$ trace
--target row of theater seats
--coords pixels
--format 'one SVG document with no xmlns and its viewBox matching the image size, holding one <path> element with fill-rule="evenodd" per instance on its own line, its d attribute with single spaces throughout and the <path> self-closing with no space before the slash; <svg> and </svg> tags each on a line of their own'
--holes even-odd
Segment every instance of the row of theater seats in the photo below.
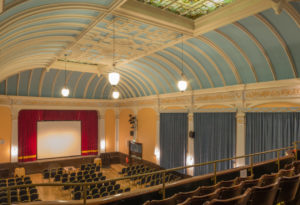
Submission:
<svg viewBox="0 0 300 205">
<path fill-rule="evenodd" d="M 18 203 L 22 202 L 22 203 L 26 202 L 35 201 L 39 201 L 39 198 L 38 191 L 35 187 L 31 187 L 25 188 L 27 187 L 23 187 L 19 188 L 10 188 L 10 195 L 11 203 Z M 0 182 L 0 186 L 1 188 L 10 187 L 17 185 L 23 185 L 32 184 L 31 178 L 28 176 L 24 177 L 20 177 L 5 179 L 1 179 Z M 8 204 L 8 195 L 9 195 L 7 190 L 1 190 L 0 193 L 0 205 L 4 205 Z"/>
<path fill-rule="evenodd" d="M 32 184 L 31 178 L 28 176 L 24 177 L 20 177 L 5 179 L 0 179 L 0 188 L 3 187 L 8 187 L 17 185 Z"/>
<path fill-rule="evenodd" d="M 89 163 L 87 164 L 81 164 L 80 169 L 82 171 L 84 171 L 95 170 L 96 172 L 100 171 L 100 165 L 96 165 L 95 163 Z"/>
<path fill-rule="evenodd" d="M 63 177 L 61 181 L 63 183 L 81 183 L 88 182 L 88 183 L 101 181 L 106 179 L 106 176 L 102 176 L 104 175 L 100 172 L 99 173 L 95 173 L 91 175 L 82 175 L 66 177 Z M 64 188 L 62 189 L 66 190 L 70 188 L 71 187 L 66 185 L 62 187 Z M 89 187 L 96 186 L 95 184 L 91 184 L 93 185 L 89 185 Z"/>
<path fill-rule="evenodd" d="M 140 177 L 133 177 L 131 180 L 135 182 L 136 184 L 141 185 L 146 185 L 146 187 L 157 185 L 161 184 L 163 179 L 162 178 L 162 173 L 158 173 L 156 174 Z M 130 167 L 122 168 L 122 171 L 118 173 L 125 176 L 132 176 L 141 174 L 150 173 L 156 171 L 154 168 L 146 167 L 142 164 L 141 165 L 131 166 Z M 177 178 L 175 175 L 168 173 L 166 176 L 165 181 L 168 182 L 175 180 Z"/>
<path fill-rule="evenodd" d="M 107 196 L 110 195 L 114 195 L 119 193 L 128 192 L 130 191 L 130 188 L 121 189 L 120 186 L 120 184 L 116 184 L 116 182 L 112 181 L 110 183 L 108 182 L 101 184 L 97 184 L 96 186 L 92 187 L 91 188 L 92 184 L 87 190 L 87 199 L 94 199 Z M 73 196 L 73 200 L 78 200 L 82 199 L 83 195 L 83 190 L 81 186 L 75 186 L 73 192 L 72 190 Z"/>
<path fill-rule="evenodd" d="M 124 175 L 128 175 L 130 172 L 130 175 L 134 175 L 131 173 L 135 172 L 136 175 L 138 172 L 142 172 L 149 171 L 149 170 L 153 171 L 156 169 L 152 168 L 152 169 L 149 167 L 145 167 L 145 165 L 143 164 L 139 164 L 137 165 L 129 166 L 125 168 L 122 168 L 121 172 L 119 172 L 119 174 Z"/>
<path fill-rule="evenodd" d="M 222 181 L 215 185 L 211 186 L 202 186 L 193 191 L 187 192 L 181 192 L 176 194 L 169 198 L 162 200 L 154 200 L 145 202 L 144 205 L 173 205 L 177 204 L 184 205 L 200 205 L 202 204 L 209 205 L 272 205 L 278 203 L 293 204 L 292 200 L 299 198 L 300 192 L 299 186 L 300 180 L 300 161 L 297 161 L 292 164 L 274 174 L 266 174 L 257 179 L 244 179 L 238 178 L 228 181 Z"/>
</svg>

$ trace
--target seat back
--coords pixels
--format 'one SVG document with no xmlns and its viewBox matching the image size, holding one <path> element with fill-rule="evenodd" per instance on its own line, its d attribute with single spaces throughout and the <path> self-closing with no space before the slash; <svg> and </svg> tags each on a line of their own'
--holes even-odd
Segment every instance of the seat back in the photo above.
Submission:
<svg viewBox="0 0 300 205">
<path fill-rule="evenodd" d="M 199 196 L 206 195 L 212 193 L 217 189 L 218 189 L 220 184 L 218 182 L 218 184 L 211 186 L 204 186 L 200 187 L 198 194 Z"/>
<path fill-rule="evenodd" d="M 299 174 L 300 172 L 300 160 L 296 160 L 298 161 L 294 161 L 292 164 L 295 170 L 294 169 L 295 174 Z"/>
<path fill-rule="evenodd" d="M 218 197 L 220 192 L 218 188 L 216 191 L 215 189 L 215 192 L 205 195 L 199 196 L 194 196 L 190 198 L 187 199 L 187 200 L 180 204 L 181 205 L 201 205 L 205 203 L 207 201 L 209 201 Z"/>
<path fill-rule="evenodd" d="M 147 204 L 152 205 L 176 205 L 176 197 L 174 194 L 173 196 L 162 200 L 155 200 L 149 201 L 151 202 Z"/>
<path fill-rule="evenodd" d="M 243 188 L 241 184 L 238 184 L 240 185 L 236 185 L 231 187 L 224 187 L 220 188 L 220 193 L 218 197 L 220 199 L 227 199 L 235 197 L 241 194 L 242 192 L 242 188 Z"/>
<path fill-rule="evenodd" d="M 243 195 L 242 195 L 227 199 L 221 200 L 223 199 L 213 199 L 212 201 L 204 203 L 204 205 L 247 205 L 248 202 L 251 194 L 251 190 L 249 187 Z"/>
<path fill-rule="evenodd" d="M 279 191 L 277 199 L 277 202 L 288 202 L 294 200 L 299 186 L 300 174 L 297 175 L 292 177 L 282 177 L 279 182 Z"/>
<path fill-rule="evenodd" d="M 277 179 L 275 183 L 262 187 L 256 186 L 252 188 L 252 191 L 250 199 L 249 205 L 271 205 L 274 203 L 275 199 L 279 186 L 279 179 Z"/>
<path fill-rule="evenodd" d="M 250 180 L 246 180 L 241 183 L 242 187 L 242 192 L 248 189 L 249 188 L 254 187 L 252 186 L 257 186 L 259 182 L 259 179 L 254 179 Z"/>
<path fill-rule="evenodd" d="M 237 184 L 238 180 L 238 178 L 236 178 L 232 180 L 220 181 L 219 183 L 219 187 L 230 187 Z"/>
<path fill-rule="evenodd" d="M 278 173 L 278 177 L 284 177 L 282 176 L 287 177 L 292 177 L 294 174 L 294 167 L 290 168 L 292 169 L 280 169 Z"/>
<path fill-rule="evenodd" d="M 186 199 L 191 197 L 194 196 L 198 195 L 199 191 L 201 187 L 198 187 L 198 188 L 192 191 L 188 192 L 180 192 L 176 194 L 175 195 L 177 205 L 179 203 L 180 203 L 184 202 Z"/>
<path fill-rule="evenodd" d="M 272 184 L 274 184 L 278 177 L 278 175 L 276 174 L 266 174 L 262 176 L 261 176 L 259 180 L 258 186 L 266 186 Z"/>
</svg>

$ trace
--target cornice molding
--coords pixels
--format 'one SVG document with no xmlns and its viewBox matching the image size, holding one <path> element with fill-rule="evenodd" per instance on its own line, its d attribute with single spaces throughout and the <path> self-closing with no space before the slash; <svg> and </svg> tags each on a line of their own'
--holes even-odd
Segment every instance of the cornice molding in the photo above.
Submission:
<svg viewBox="0 0 300 205">
<path fill-rule="evenodd" d="M 224 110 L 229 109 L 236 109 L 242 105 L 242 109 L 250 108 L 256 105 L 273 102 L 292 102 L 300 105 L 300 79 L 291 79 L 289 80 L 284 80 L 251 84 L 243 85 L 238 85 L 206 89 L 201 90 L 172 93 L 166 94 L 115 100 L 109 99 L 87 99 L 65 98 L 27 97 L 29 96 L 12 96 L 0 95 L 0 105 L 34 109 L 34 108 L 65 109 L 110 109 L 108 108 L 119 109 L 127 108 L 134 109 L 139 109 L 149 107 L 159 111 L 161 111 L 173 106 L 179 106 L 188 110 L 201 110 L 208 105 L 214 110 L 219 109 Z M 224 109 L 217 105 L 221 105 L 228 108 Z M 215 108 L 210 105 L 216 105 L 216 108 Z"/>
</svg>

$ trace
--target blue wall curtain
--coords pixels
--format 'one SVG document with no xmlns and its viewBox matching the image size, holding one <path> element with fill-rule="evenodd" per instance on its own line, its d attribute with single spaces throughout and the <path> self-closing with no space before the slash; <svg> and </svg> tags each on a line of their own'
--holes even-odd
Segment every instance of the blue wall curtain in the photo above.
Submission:
<svg viewBox="0 0 300 205">
<path fill-rule="evenodd" d="M 201 163 L 235 156 L 236 138 L 236 119 L 235 117 L 236 113 L 194 113 L 194 128 L 195 134 L 194 147 L 195 163 Z M 195 168 L 195 175 L 199 175 L 208 173 L 213 171 L 213 165 L 207 165 L 199 168 Z M 233 167 L 233 161 L 225 162 L 217 163 L 217 169 L 218 171 L 231 168 Z"/>
<path fill-rule="evenodd" d="M 160 154 L 161 152 L 160 160 L 160 164 L 162 167 L 167 169 L 181 166 L 185 166 L 187 146 L 188 119 L 187 113 L 161 113 L 160 116 Z"/>
<path fill-rule="evenodd" d="M 260 152 L 283 147 L 291 146 L 292 142 L 300 140 L 300 113 L 291 113 L 285 112 L 287 113 L 246 113 L 246 154 Z M 263 161 L 269 159 L 276 158 L 277 153 L 272 153 L 253 157 L 255 162 Z M 284 151 L 280 154 L 283 155 Z"/>
</svg>

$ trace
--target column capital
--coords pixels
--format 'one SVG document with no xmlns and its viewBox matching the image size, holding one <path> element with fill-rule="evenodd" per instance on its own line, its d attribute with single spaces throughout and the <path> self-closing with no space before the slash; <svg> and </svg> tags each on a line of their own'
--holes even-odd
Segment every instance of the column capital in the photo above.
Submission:
<svg viewBox="0 0 300 205">
<path fill-rule="evenodd" d="M 194 113 L 195 112 L 189 112 L 188 115 L 188 119 L 189 121 L 193 121 Z"/>
<path fill-rule="evenodd" d="M 11 108 L 11 114 L 12 120 L 17 120 L 18 119 L 18 115 L 20 110 L 19 108 L 14 108 L 16 107 L 11 106 L 10 110 Z"/>
</svg>

